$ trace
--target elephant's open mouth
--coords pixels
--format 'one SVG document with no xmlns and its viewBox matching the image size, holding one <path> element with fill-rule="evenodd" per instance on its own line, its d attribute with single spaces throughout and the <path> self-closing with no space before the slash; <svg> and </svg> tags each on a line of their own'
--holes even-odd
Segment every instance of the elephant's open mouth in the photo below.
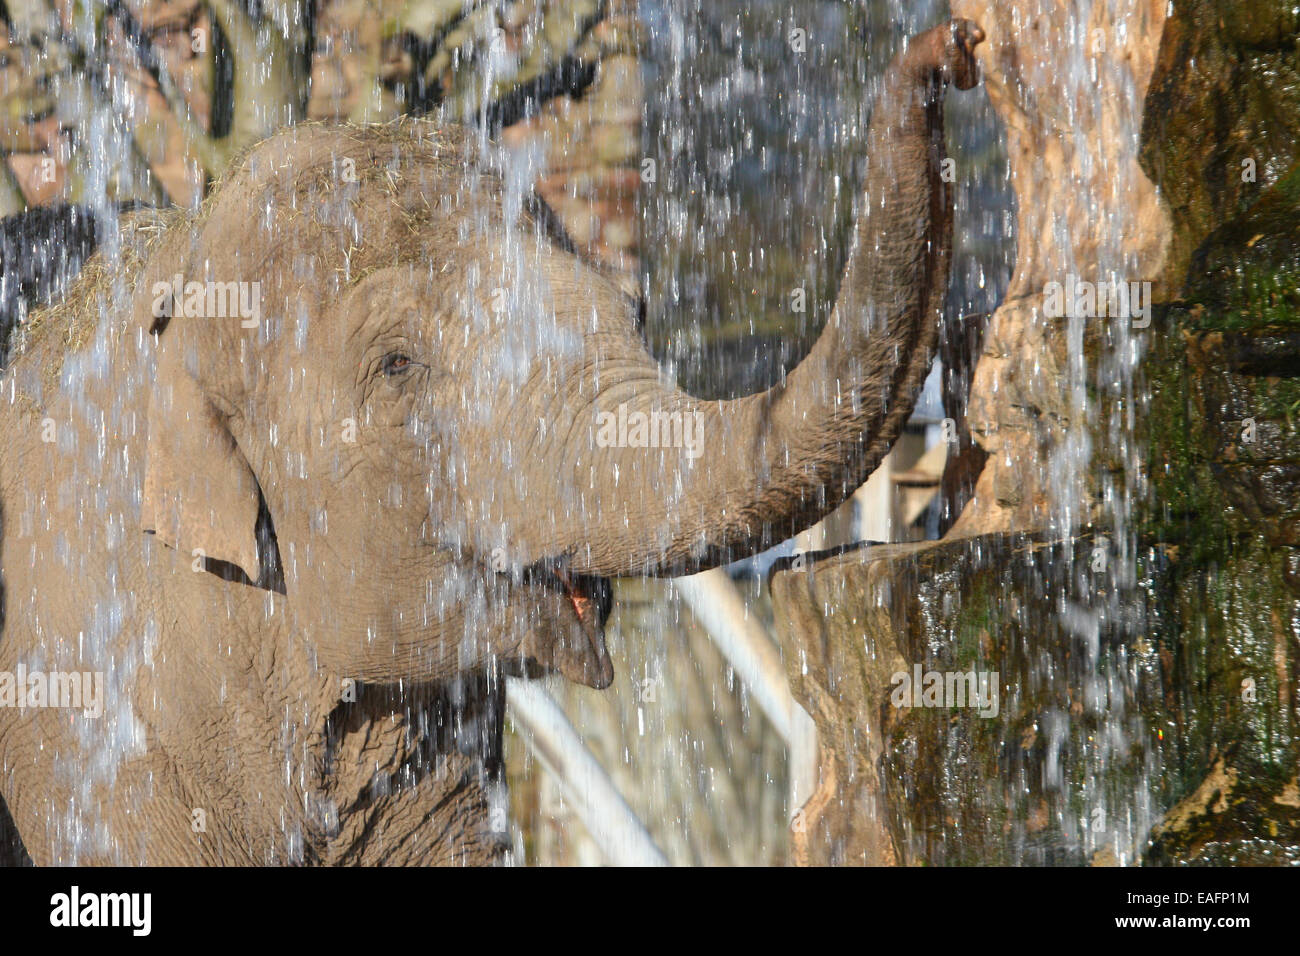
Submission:
<svg viewBox="0 0 1300 956">
<path fill-rule="evenodd" d="M 530 657 L 542 667 L 558 671 L 570 680 L 600 689 L 607 687 L 613 682 L 613 666 L 605 645 L 604 629 L 612 607 L 612 588 L 607 578 L 572 574 L 561 563 L 548 561 L 535 564 L 524 570 L 523 578 L 526 583 L 543 588 L 562 597 L 563 612 L 572 626 L 546 630 L 546 634 L 536 634 L 530 645 Z"/>
</svg>

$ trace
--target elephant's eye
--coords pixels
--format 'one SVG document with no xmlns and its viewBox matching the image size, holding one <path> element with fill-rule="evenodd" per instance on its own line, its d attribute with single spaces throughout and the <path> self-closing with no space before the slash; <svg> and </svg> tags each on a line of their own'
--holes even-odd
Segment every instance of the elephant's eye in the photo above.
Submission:
<svg viewBox="0 0 1300 956">
<path fill-rule="evenodd" d="M 390 353 L 382 359 L 381 370 L 385 376 L 392 376 L 399 375 L 409 370 L 412 364 L 411 359 L 406 355 L 402 353 Z"/>
</svg>

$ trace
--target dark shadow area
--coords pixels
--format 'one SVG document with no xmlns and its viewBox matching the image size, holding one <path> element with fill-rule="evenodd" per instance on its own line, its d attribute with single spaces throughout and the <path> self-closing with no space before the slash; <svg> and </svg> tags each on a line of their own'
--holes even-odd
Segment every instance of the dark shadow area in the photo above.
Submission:
<svg viewBox="0 0 1300 956">
<path fill-rule="evenodd" d="M 24 846 L 2 796 L 0 796 L 0 867 L 34 866 L 34 864 Z"/>
</svg>

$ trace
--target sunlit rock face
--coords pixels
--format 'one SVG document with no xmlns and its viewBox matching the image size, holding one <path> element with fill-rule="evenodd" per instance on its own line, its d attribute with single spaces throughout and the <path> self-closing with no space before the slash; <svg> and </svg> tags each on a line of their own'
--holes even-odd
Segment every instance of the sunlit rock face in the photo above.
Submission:
<svg viewBox="0 0 1300 956">
<path fill-rule="evenodd" d="M 1136 0 L 1118 5 L 1092 4 L 1080 17 L 1073 6 L 1049 0 L 1020 0 L 1014 3 L 956 0 L 952 12 L 982 22 L 989 36 L 988 50 L 981 59 L 990 99 L 1005 128 L 1017 210 L 1015 267 L 1006 296 L 989 323 L 971 389 L 968 419 L 972 434 L 990 455 L 972 502 L 958 523 L 958 531 L 988 531 L 1084 523 L 1096 513 L 1096 478 L 1071 460 L 1088 422 L 1088 392 L 1099 385 L 1100 355 L 1120 347 L 1114 322 L 1048 317 L 1042 303 L 1048 283 L 1159 280 L 1169 239 L 1169 218 L 1158 202 L 1156 187 L 1137 165 L 1139 124 L 1162 33 L 1165 3 Z"/>
</svg>

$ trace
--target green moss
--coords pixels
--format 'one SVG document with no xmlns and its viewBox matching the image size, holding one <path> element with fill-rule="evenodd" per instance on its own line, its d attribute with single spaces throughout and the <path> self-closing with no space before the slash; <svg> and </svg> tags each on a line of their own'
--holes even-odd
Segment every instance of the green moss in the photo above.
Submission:
<svg viewBox="0 0 1300 956">
<path fill-rule="evenodd" d="M 1215 772 L 1172 815 L 1168 825 L 1157 834 L 1145 861 L 1149 866 L 1275 866 L 1300 864 L 1300 801 L 1294 774 L 1287 780 L 1240 759 L 1237 754 L 1227 754 L 1217 763 Z"/>
<path fill-rule="evenodd" d="M 1158 805 L 1172 805 L 1200 787 L 1216 761 L 1228 752 L 1252 792 L 1282 799 L 1300 761 L 1295 703 L 1297 666 L 1294 624 L 1300 605 L 1286 588 L 1282 553 L 1258 535 L 1220 541 L 1217 554 L 1157 545 L 1143 548 L 1138 588 L 1116 593 L 1107 573 L 1092 568 L 1093 539 L 1047 544 L 1020 537 L 991 537 L 936 547 L 901 584 L 909 593 L 891 619 L 904 623 L 905 658 L 929 671 L 985 671 L 999 674 L 1000 706 L 996 717 L 981 716 L 974 707 L 884 707 L 886 740 L 881 766 L 894 838 L 905 861 L 938 864 L 1086 863 L 1086 848 L 1108 842 L 1106 815 L 1130 818 L 1143 794 L 1151 793 Z M 1244 815 L 1259 809 L 1259 800 L 1228 815 L 1211 815 L 1224 834 L 1240 830 L 1285 846 L 1290 831 Z M 1105 609 L 1093 648 L 1059 602 L 1063 593 L 1078 607 Z"/>
<path fill-rule="evenodd" d="M 1275 185 L 1238 216 L 1212 231 L 1193 256 L 1184 298 L 1190 307 L 1186 325 L 1199 331 L 1282 330 L 1300 328 L 1300 164 L 1296 165 Z"/>
<path fill-rule="evenodd" d="M 1165 277 L 1171 289 L 1181 288 L 1194 250 L 1221 224 L 1243 212 L 1300 157 L 1300 51 L 1295 43 L 1300 34 L 1300 12 L 1287 0 L 1250 0 L 1247 14 L 1238 0 L 1180 0 L 1164 28 L 1157 68 L 1147 91 L 1142 134 L 1142 165 L 1159 186 L 1175 220 Z"/>
</svg>

